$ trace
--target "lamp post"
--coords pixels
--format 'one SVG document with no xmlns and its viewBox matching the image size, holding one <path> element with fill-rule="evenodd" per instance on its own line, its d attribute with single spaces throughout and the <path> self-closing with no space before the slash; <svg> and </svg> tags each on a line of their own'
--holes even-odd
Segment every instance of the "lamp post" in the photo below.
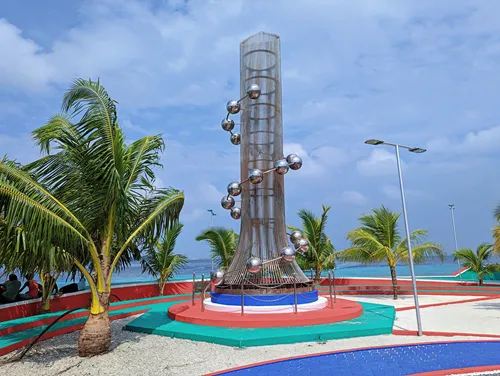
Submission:
<svg viewBox="0 0 500 376">
<path fill-rule="evenodd" d="M 214 226 L 214 216 L 218 215 L 211 209 L 207 209 L 207 211 L 211 214 L 210 221 L 210 227 L 213 228 Z M 212 274 L 214 271 L 214 261 L 212 256 L 211 260 L 212 264 Z"/>
<path fill-rule="evenodd" d="M 420 154 L 426 151 L 426 149 L 415 147 L 411 147 L 385 142 L 381 140 L 370 139 L 364 142 L 367 144 L 372 145 L 386 145 L 395 147 L 401 196 L 403 214 L 407 239 L 409 258 L 409 263 L 412 282 L 413 291 L 417 322 L 418 336 L 422 336 L 422 328 L 418 295 L 417 286 L 414 268 L 412 249 L 407 214 L 402 172 L 400 158 L 400 148 L 406 149 L 411 152 Z"/>
<path fill-rule="evenodd" d="M 453 230 L 454 234 L 455 248 L 455 252 L 458 251 L 458 245 L 456 231 L 455 221 L 454 212 L 455 206 L 456 205 L 452 204 L 447 205 L 449 206 L 451 213 Z M 461 266 L 460 261 L 457 257 L 458 271 L 459 269 L 459 277 L 461 281 L 462 279 L 462 273 L 460 272 Z"/>
</svg>

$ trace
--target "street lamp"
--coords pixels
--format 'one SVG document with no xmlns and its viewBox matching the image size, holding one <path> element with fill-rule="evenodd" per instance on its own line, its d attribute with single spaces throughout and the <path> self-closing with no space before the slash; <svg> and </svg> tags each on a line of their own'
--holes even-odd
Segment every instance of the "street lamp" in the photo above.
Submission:
<svg viewBox="0 0 500 376">
<path fill-rule="evenodd" d="M 413 291 L 416 313 L 418 336 L 422 336 L 422 328 L 418 295 L 416 279 L 414 269 L 412 250 L 407 214 L 402 172 L 400 158 L 400 148 L 404 148 L 411 152 L 420 154 L 425 152 L 426 149 L 415 147 L 411 147 L 385 142 L 381 140 L 372 139 L 365 141 L 366 144 L 373 145 L 386 145 L 395 147 L 399 180 L 402 204 L 403 214 L 407 239 L 409 258 L 409 263 L 412 282 Z"/>
<path fill-rule="evenodd" d="M 207 209 L 207 210 L 211 215 L 210 227 L 213 228 L 214 226 L 214 216 L 216 216 L 216 213 L 211 209 Z M 211 260 L 212 264 L 211 269 L 212 267 L 212 273 L 214 273 L 214 260 L 212 255 Z"/>
<path fill-rule="evenodd" d="M 458 245 L 456 231 L 455 221 L 454 212 L 455 206 L 456 205 L 452 204 L 447 205 L 449 206 L 451 212 L 453 229 L 454 234 L 455 248 L 455 252 L 458 251 Z M 460 280 L 462 280 L 462 274 L 460 271 L 461 267 L 460 260 L 457 258 L 459 273 Z"/>
</svg>

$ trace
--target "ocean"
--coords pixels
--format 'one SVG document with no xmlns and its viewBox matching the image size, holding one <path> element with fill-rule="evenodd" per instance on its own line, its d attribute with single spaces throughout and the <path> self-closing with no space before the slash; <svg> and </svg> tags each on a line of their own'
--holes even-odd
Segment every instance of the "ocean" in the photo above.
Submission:
<svg viewBox="0 0 500 376">
<path fill-rule="evenodd" d="M 357 263 L 338 263 L 335 272 L 335 277 L 390 277 L 390 272 L 387 264 L 382 263 L 378 264 L 364 265 Z M 453 256 L 446 256 L 442 264 L 440 261 L 428 262 L 424 264 L 415 265 L 415 272 L 416 276 L 424 277 L 435 276 L 449 276 L 458 270 L 458 264 L 453 260 Z M 189 261 L 182 271 L 173 278 L 174 280 L 192 279 L 194 271 L 199 279 L 203 273 L 207 279 L 212 269 L 211 259 L 195 259 Z M 141 273 L 141 268 L 139 263 L 133 263 L 129 268 L 119 273 L 114 273 L 113 280 L 114 283 L 120 283 L 134 281 L 151 281 L 152 279 L 149 275 Z M 396 272 L 398 277 L 410 276 L 410 272 L 409 265 L 401 264 L 396 267 Z M 500 262 L 492 258 L 491 262 Z M 308 276 L 310 271 L 305 271 Z"/>
<path fill-rule="evenodd" d="M 390 278 L 390 271 L 386 263 L 382 263 L 367 265 L 348 262 L 350 263 L 338 263 L 335 272 L 335 277 L 355 277 L 378 278 Z M 458 266 L 457 262 L 453 260 L 453 256 L 446 256 L 444 262 L 436 261 L 430 261 L 423 264 L 415 265 L 415 273 L 417 277 L 450 276 L 458 270 Z M 212 268 L 212 264 L 210 259 L 191 259 L 181 271 L 170 280 L 191 280 L 194 272 L 199 279 L 203 273 L 208 279 Z M 116 284 L 124 283 L 153 281 L 154 279 L 150 275 L 143 273 L 139 262 L 134 262 L 131 266 L 124 270 L 113 274 L 112 282 Z M 409 265 L 401 264 L 396 267 L 396 273 L 398 277 L 410 277 L 410 272 Z M 58 285 L 63 286 L 70 283 L 65 276 L 61 276 L 58 280 Z M 500 257 L 496 256 L 489 260 L 491 262 L 500 262 Z M 308 277 L 312 271 L 305 271 Z M 325 277 L 327 273 L 323 273 Z"/>
</svg>

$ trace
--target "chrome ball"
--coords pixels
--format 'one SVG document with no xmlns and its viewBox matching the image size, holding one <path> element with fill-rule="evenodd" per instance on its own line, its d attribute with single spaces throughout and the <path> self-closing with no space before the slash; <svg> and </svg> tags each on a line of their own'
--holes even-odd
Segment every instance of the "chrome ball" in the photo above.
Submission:
<svg viewBox="0 0 500 376">
<path fill-rule="evenodd" d="M 288 161 L 289 167 L 293 170 L 297 170 L 301 168 L 302 166 L 302 160 L 298 155 L 294 154 L 291 154 L 286 157 L 287 163 Z"/>
<path fill-rule="evenodd" d="M 246 267 L 247 265 L 247 271 L 252 274 L 255 274 L 261 271 L 263 267 L 261 258 L 256 257 L 250 257 L 247 262 Z"/>
<path fill-rule="evenodd" d="M 309 245 L 309 241 L 305 238 L 301 238 L 294 244 L 297 251 L 303 254 L 303 253 L 307 252 Z"/>
<path fill-rule="evenodd" d="M 233 197 L 228 195 L 229 196 L 224 196 L 221 201 L 221 205 L 224 209 L 229 210 L 233 208 L 235 204 L 235 201 Z"/>
<path fill-rule="evenodd" d="M 241 209 L 237 207 L 233 207 L 231 210 L 230 214 L 232 218 L 237 220 L 241 218 Z"/>
<path fill-rule="evenodd" d="M 275 172 L 280 175 L 284 175 L 288 172 L 289 168 L 288 162 L 284 159 L 282 159 L 277 161 L 276 161 L 274 165 L 275 169 Z"/>
<path fill-rule="evenodd" d="M 226 131 L 230 131 L 234 129 L 235 124 L 234 120 L 225 118 L 225 119 L 222 120 L 221 125 L 222 129 Z"/>
<path fill-rule="evenodd" d="M 249 176 L 248 174 L 249 181 L 253 184 L 258 184 L 262 182 L 264 177 L 263 172 L 259 169 L 253 169 L 249 171 Z"/>
<path fill-rule="evenodd" d="M 280 254 L 283 260 L 290 262 L 294 260 L 296 251 L 290 247 L 286 246 L 288 247 L 284 247 L 281 251 Z"/>
<path fill-rule="evenodd" d="M 228 104 L 226 106 L 228 113 L 233 114 L 233 115 L 239 113 L 240 109 L 241 109 L 240 104 L 237 100 L 232 100 L 226 103 Z"/>
<path fill-rule="evenodd" d="M 241 142 L 241 135 L 238 133 L 233 133 L 230 138 L 231 143 L 234 145 L 239 145 Z"/>
<path fill-rule="evenodd" d="M 258 84 L 252 84 L 247 87 L 247 94 L 250 99 L 257 99 L 259 98 L 261 94 L 261 90 Z"/>
<path fill-rule="evenodd" d="M 232 196 L 237 196 L 241 194 L 242 190 L 241 185 L 238 183 L 240 182 L 232 182 L 228 184 L 227 189 L 228 194 Z"/>
<path fill-rule="evenodd" d="M 294 244 L 299 240 L 303 238 L 303 236 L 302 232 L 298 231 L 295 231 L 290 234 L 290 241 Z"/>
<path fill-rule="evenodd" d="M 223 269 L 219 269 L 215 272 L 214 277 L 215 275 L 215 279 L 221 279 L 224 277 L 225 271 Z"/>
</svg>

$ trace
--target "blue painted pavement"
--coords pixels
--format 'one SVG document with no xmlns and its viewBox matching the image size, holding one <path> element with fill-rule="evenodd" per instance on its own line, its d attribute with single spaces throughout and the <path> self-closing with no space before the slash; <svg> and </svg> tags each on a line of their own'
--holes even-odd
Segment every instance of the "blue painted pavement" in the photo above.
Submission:
<svg viewBox="0 0 500 376">
<path fill-rule="evenodd" d="M 459 368 L 497 365 L 500 364 L 500 341 L 496 342 L 460 342 L 399 346 L 384 348 L 377 348 L 308 356 L 295 359 L 290 359 L 227 372 L 220 374 L 230 376 L 247 376 L 251 375 L 268 376 L 278 375 L 283 376 L 299 375 L 304 376 L 320 376 L 341 375 L 372 376 L 407 375 L 411 374 Z"/>
</svg>

